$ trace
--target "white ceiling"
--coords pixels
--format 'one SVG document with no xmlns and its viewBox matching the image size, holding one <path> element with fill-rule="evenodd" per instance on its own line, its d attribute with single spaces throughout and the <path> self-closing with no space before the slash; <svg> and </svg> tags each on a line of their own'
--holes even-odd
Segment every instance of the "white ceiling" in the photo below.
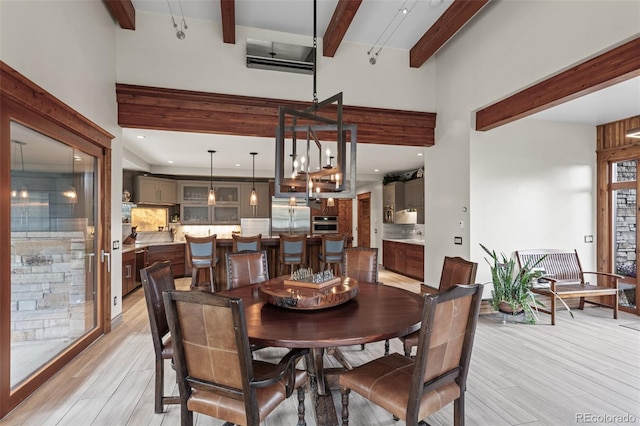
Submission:
<svg viewBox="0 0 640 426">
<path fill-rule="evenodd" d="M 209 175 L 210 158 L 206 150 L 213 149 L 219 151 L 214 158 L 215 175 L 251 176 L 251 151 L 259 152 L 256 158 L 256 177 L 272 177 L 275 160 L 275 141 L 256 138 L 129 129 L 123 129 L 125 152 L 124 165 L 126 169 L 145 170 L 157 173 L 192 175 Z M 343 40 L 369 45 L 376 51 L 383 46 L 409 50 L 450 5 L 453 0 L 364 0 L 361 5 Z M 536 119 L 577 123 L 593 126 L 640 114 L 640 77 L 541 112 L 531 117 Z M 235 17 L 237 25 L 266 29 L 297 34 L 312 35 L 313 13 L 313 2 L 309 0 L 236 0 Z M 385 146 L 362 144 L 358 146 L 357 168 L 359 180 L 379 180 L 386 173 L 416 169 L 423 164 L 423 157 L 417 155 L 426 153 L 429 148 L 394 147 L 394 156 L 385 155 Z M 165 14 L 170 22 L 169 6 L 179 26 L 183 11 L 187 26 L 191 18 L 220 22 L 220 0 L 132 0 L 136 10 Z M 317 20 L 318 36 L 322 37 L 338 0 L 317 0 Z M 237 155 L 240 143 L 247 155 Z M 405 15 L 397 12 L 403 8 L 411 11 Z M 137 135 L 145 135 L 146 139 L 136 139 Z M 194 152 L 202 152 L 202 156 L 193 156 Z M 194 147 L 186 152 L 184 146 Z"/>
</svg>

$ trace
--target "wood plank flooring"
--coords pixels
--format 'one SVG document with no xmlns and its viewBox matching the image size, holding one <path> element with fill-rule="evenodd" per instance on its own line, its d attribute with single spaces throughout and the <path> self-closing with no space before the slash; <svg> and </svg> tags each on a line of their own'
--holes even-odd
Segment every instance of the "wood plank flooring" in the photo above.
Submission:
<svg viewBox="0 0 640 426">
<path fill-rule="evenodd" d="M 620 325 L 640 322 L 639 317 L 621 311 L 619 320 L 613 320 L 610 309 L 592 307 L 583 311 L 574 310 L 575 320 L 566 312 L 558 312 L 557 326 L 550 326 L 550 317 L 543 314 L 539 325 L 505 322 L 500 314 L 481 315 L 477 330 L 466 396 L 466 420 L 468 425 L 489 426 L 514 425 L 573 425 L 583 423 L 628 424 L 640 423 L 640 332 Z M 179 406 L 168 406 L 163 414 L 153 413 L 153 351 L 142 290 L 138 290 L 125 299 L 123 319 L 110 333 L 96 342 L 0 422 L 4 425 L 110 425 L 180 425 Z M 402 421 L 394 422 L 390 414 L 366 401 L 354 392 L 350 395 L 350 424 L 354 426 L 403 425 Z M 331 399 L 319 400 L 321 422 L 317 421 L 313 400 L 308 393 L 305 404 L 307 425 L 339 425 L 340 393 L 335 389 Z M 358 365 L 383 354 L 383 341 L 364 346 L 353 346 L 341 349 L 352 363 Z M 267 418 L 263 425 L 276 426 L 296 423 L 296 399 L 291 397 Z M 381 270 L 380 279 L 386 283 L 418 292 L 419 286 L 416 281 Z M 432 425 L 452 425 L 453 408 L 448 406 L 426 419 Z M 222 425 L 221 421 L 197 414 L 195 420 L 197 426 Z M 167 366 L 165 377 L 167 392 L 178 392 L 173 381 L 173 371 Z M 276 359 L 281 352 L 278 348 L 256 351 L 265 359 Z M 391 351 L 403 352 L 399 340 L 391 340 Z M 611 416 L 590 423 L 587 416 Z M 188 280 L 179 280 L 179 286 L 188 284 Z"/>
</svg>

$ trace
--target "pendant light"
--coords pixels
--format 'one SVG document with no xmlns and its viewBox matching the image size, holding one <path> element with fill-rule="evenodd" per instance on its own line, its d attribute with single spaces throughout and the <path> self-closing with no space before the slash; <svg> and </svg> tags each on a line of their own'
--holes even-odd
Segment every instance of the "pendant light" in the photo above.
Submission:
<svg viewBox="0 0 640 426">
<path fill-rule="evenodd" d="M 210 178 L 210 187 L 209 191 L 207 204 L 211 206 L 215 206 L 216 205 L 216 201 L 215 192 L 213 188 L 213 154 L 217 151 L 213 150 L 207 150 L 210 154 L 211 159 Z"/>
<path fill-rule="evenodd" d="M 73 180 L 75 177 L 75 163 L 76 159 L 75 152 L 75 148 L 72 148 L 72 184 L 70 188 L 62 194 L 66 197 L 67 197 L 67 201 L 72 204 L 77 204 L 78 200 L 77 193 L 75 188 L 73 184 Z"/>
<path fill-rule="evenodd" d="M 251 152 L 250 155 L 252 155 L 253 159 L 252 174 L 252 189 L 250 197 L 250 206 L 254 206 L 253 207 L 257 206 L 258 205 L 258 201 L 257 194 L 255 188 L 255 156 L 259 153 L 255 152 Z M 255 207 L 253 210 L 254 217 L 256 213 Z"/>
<path fill-rule="evenodd" d="M 19 192 L 15 189 L 11 189 L 11 195 L 13 199 L 19 198 L 23 201 L 27 201 L 29 194 L 27 188 L 23 185 Z M 24 175 L 25 169 L 24 164 L 23 147 L 27 143 L 18 141 L 11 141 L 20 147 L 21 170 L 22 170 L 23 178 L 24 180 Z M 17 154 L 17 148 L 16 150 L 16 156 Z"/>
</svg>

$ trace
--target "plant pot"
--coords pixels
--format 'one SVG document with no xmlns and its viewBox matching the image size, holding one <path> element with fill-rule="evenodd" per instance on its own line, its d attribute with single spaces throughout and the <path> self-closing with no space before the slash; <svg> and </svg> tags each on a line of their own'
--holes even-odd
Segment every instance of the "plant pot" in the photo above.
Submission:
<svg viewBox="0 0 640 426">
<path fill-rule="evenodd" d="M 518 305 L 516 310 L 514 311 L 509 303 L 508 303 L 504 301 L 500 301 L 498 305 L 498 310 L 503 313 L 515 315 L 516 314 L 522 313 L 524 310 L 522 306 Z"/>
</svg>

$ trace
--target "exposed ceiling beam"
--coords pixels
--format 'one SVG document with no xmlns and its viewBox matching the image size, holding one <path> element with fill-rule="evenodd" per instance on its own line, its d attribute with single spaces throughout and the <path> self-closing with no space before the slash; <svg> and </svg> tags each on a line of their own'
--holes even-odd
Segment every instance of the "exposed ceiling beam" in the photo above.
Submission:
<svg viewBox="0 0 640 426">
<path fill-rule="evenodd" d="M 640 37 L 626 43 L 572 67 L 476 112 L 476 130 L 481 131 L 489 130 L 546 109 L 594 92 L 640 75 Z"/>
<path fill-rule="evenodd" d="M 333 57 L 337 50 L 356 13 L 362 2 L 362 0 L 339 0 L 332 17 L 323 37 L 323 56 L 328 57 Z"/>
<path fill-rule="evenodd" d="M 449 40 L 491 0 L 455 0 L 439 18 L 410 50 L 410 67 L 418 68 L 440 49 Z"/>
<path fill-rule="evenodd" d="M 124 29 L 135 30 L 135 9 L 131 1 L 132 0 L 103 0 L 103 1 L 113 18 L 119 23 L 120 27 Z"/>
<path fill-rule="evenodd" d="M 236 39 L 235 30 L 235 0 L 220 0 L 223 41 L 224 43 L 235 44 Z"/>
<path fill-rule="evenodd" d="M 283 106 L 299 110 L 310 107 L 310 103 L 277 99 L 242 96 L 121 84 L 116 84 L 118 108 L 118 122 L 121 127 L 260 137 L 275 138 L 279 107 Z M 358 125 L 358 143 L 366 143 L 408 146 L 433 146 L 436 121 L 436 113 L 350 106 L 343 106 L 343 118 L 345 123 Z M 335 113 L 329 109 L 326 114 Z"/>
</svg>

